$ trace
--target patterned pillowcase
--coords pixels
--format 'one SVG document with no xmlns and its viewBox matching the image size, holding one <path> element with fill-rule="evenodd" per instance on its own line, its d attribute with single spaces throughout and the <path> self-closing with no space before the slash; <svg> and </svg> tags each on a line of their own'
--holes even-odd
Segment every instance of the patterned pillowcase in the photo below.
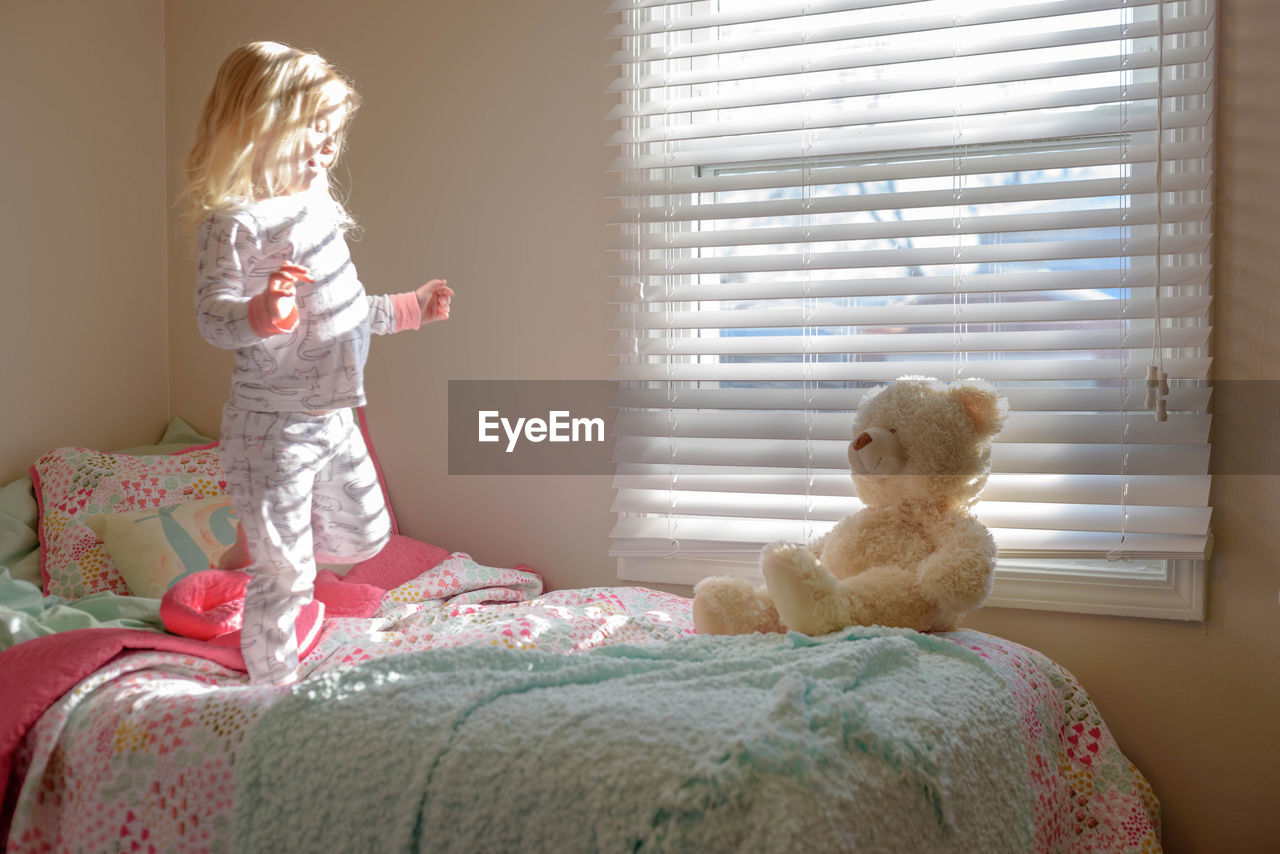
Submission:
<svg viewBox="0 0 1280 854">
<path fill-rule="evenodd" d="M 87 517 L 86 523 L 104 542 L 108 554 L 131 594 L 139 597 L 160 598 L 179 577 L 214 568 L 227 549 L 235 542 L 238 521 L 228 495 L 131 512 L 100 514 Z"/>
<path fill-rule="evenodd" d="M 95 514 L 130 512 L 225 495 L 226 488 L 215 446 L 201 446 L 174 455 L 134 456 L 73 447 L 56 449 L 40 458 L 31 470 L 40 511 L 39 519 L 44 593 L 72 600 L 97 592 L 108 591 L 126 595 L 130 592 L 102 541 L 85 521 Z"/>
</svg>

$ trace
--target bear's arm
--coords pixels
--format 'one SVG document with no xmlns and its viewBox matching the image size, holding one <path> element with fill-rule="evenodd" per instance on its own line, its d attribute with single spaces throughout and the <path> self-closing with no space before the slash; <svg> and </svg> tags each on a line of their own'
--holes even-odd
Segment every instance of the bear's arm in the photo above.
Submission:
<svg viewBox="0 0 1280 854">
<path fill-rule="evenodd" d="M 808 544 L 807 548 L 819 559 L 822 557 L 823 548 L 828 537 L 831 532 L 829 532 L 820 536 Z"/>
<path fill-rule="evenodd" d="M 869 509 L 864 509 L 843 518 L 828 532 L 811 543 L 807 547 L 833 575 L 839 578 L 848 577 L 870 568 L 867 545 L 869 534 L 877 530 L 885 514 Z"/>
<path fill-rule="evenodd" d="M 996 548 L 994 540 L 986 527 L 972 517 L 957 516 L 943 520 L 932 533 L 937 546 L 936 550 L 920 563 L 917 572 L 918 585 L 923 594 L 946 612 L 965 613 L 980 607 L 989 595 L 992 586 L 996 561 Z"/>
</svg>

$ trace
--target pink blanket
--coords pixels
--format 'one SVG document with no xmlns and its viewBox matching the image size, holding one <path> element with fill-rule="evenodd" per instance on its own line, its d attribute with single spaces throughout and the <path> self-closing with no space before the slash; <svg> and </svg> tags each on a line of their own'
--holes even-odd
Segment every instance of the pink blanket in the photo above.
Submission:
<svg viewBox="0 0 1280 854">
<path fill-rule="evenodd" d="M 251 576 L 240 570 L 208 570 L 183 577 L 161 599 L 160 614 L 166 629 L 171 633 L 239 650 L 245 595 Z M 325 616 L 367 618 L 376 613 L 385 590 L 371 585 L 349 582 L 329 570 L 322 570 L 315 581 L 315 599 L 304 607 L 297 622 L 299 652 L 304 656 L 313 647 L 318 636 L 317 628 Z"/>
</svg>

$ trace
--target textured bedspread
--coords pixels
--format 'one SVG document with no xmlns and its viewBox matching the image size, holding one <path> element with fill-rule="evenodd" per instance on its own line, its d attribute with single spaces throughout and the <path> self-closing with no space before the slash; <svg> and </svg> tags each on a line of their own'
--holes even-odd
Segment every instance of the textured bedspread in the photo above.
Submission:
<svg viewBox="0 0 1280 854">
<path fill-rule="evenodd" d="M 911 632 L 863 629 L 817 640 L 802 636 L 694 638 L 666 645 L 608 647 L 576 656 L 480 647 L 418 653 L 324 678 L 270 708 L 249 732 L 237 763 L 234 851 L 709 852 L 861 851 L 968 852 L 1027 851 L 1032 841 L 1032 814 L 1017 721 L 1002 680 L 973 652 L 947 641 Z M 323 811 L 299 813 L 297 803 L 325 803 Z"/>
<path fill-rule="evenodd" d="M 884 660 L 946 661 L 998 677 L 1006 709 L 1004 742 L 971 753 L 978 763 L 989 760 L 1014 790 L 1025 785 L 1027 821 L 1007 831 L 1027 835 L 1036 851 L 1158 851 L 1158 807 L 1146 782 L 1120 752 L 1093 704 L 1071 675 L 1038 653 L 1004 640 L 966 631 L 926 638 L 904 633 L 878 633 L 847 672 L 840 655 L 865 643 L 857 633 L 811 645 L 800 639 L 693 639 L 688 599 L 641 588 L 597 588 L 535 596 L 541 582 L 531 573 L 478 566 L 464 555 L 458 555 L 387 594 L 375 618 L 333 620 L 303 666 L 306 679 L 296 688 L 249 687 L 241 674 L 193 654 L 137 651 L 110 661 L 57 701 L 27 734 L 13 758 L 10 851 L 108 851 L 215 852 L 232 850 L 238 763 L 242 796 L 262 782 L 249 777 L 249 748 L 283 721 L 285 707 L 306 716 L 325 695 L 383 694 L 425 715 L 420 721 L 401 716 L 383 728 L 382 741 L 393 752 L 364 769 L 370 787 L 404 783 L 401 773 L 447 772 L 458 780 L 476 752 L 511 756 L 510 775 L 472 780 L 471 802 L 486 797 L 534 812 L 552 794 L 529 782 L 548 766 L 565 775 L 560 735 L 571 730 L 589 752 L 630 751 L 654 736 L 663 698 L 675 690 L 662 674 L 682 672 L 691 687 L 699 668 L 719 667 L 713 648 L 736 648 L 749 661 L 766 647 L 775 649 L 774 675 L 798 667 L 784 655 L 833 656 L 815 675 L 768 677 L 732 690 L 722 722 L 705 715 L 680 734 L 692 757 L 646 829 L 617 816 L 626 838 L 665 839 L 660 833 L 686 832 L 687 808 L 715 804 L 722 773 L 749 774 L 788 761 L 814 760 L 817 773 L 840 774 L 840 768 L 808 753 L 811 746 L 849 745 L 890 768 L 913 750 L 925 756 L 902 776 L 901 793 L 932 809 L 925 833 L 958 832 L 979 808 L 949 790 L 950 737 L 963 737 L 962 716 L 948 717 L 932 669 L 917 687 L 919 716 L 930 721 L 941 749 L 928 754 L 929 739 L 881 740 L 876 702 L 868 700 L 850 714 L 824 711 L 824 678 L 874 692 Z M 478 814 L 444 790 L 423 802 L 421 838 L 481 838 Z M 430 691 L 399 697 L 396 687 L 451 678 L 473 691 L 452 713 L 456 729 L 435 718 Z M 577 785 L 583 814 L 598 814 L 609 792 L 589 761 L 577 761 L 565 785 Z M 610 685 L 644 685 L 654 683 L 646 717 L 611 699 Z M 647 779 L 643 760 L 628 776 L 608 775 L 608 785 L 655 793 L 661 782 Z M 542 693 L 550 701 L 545 715 L 514 717 L 520 695 Z M 716 753 L 708 743 L 719 726 L 746 727 L 756 726 Z M 316 816 L 333 807 L 318 791 L 302 806 Z M 744 802 L 734 796 L 716 808 L 742 811 Z M 252 833 L 252 810 L 242 814 L 241 832 Z M 1020 761 L 1015 772 L 1008 770 L 1011 743 Z M 728 676 L 706 672 L 703 686 Z M 480 670 L 496 679 L 485 689 Z"/>
</svg>

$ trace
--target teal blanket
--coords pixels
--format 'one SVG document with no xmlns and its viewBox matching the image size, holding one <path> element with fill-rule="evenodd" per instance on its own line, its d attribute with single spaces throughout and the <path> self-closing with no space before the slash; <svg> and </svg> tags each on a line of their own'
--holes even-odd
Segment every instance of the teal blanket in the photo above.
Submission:
<svg viewBox="0 0 1280 854">
<path fill-rule="evenodd" d="M 164 631 L 159 611 L 160 600 L 107 593 L 97 593 L 69 602 L 55 596 L 43 596 L 40 588 L 28 582 L 13 578 L 7 568 L 0 566 L 0 651 L 32 638 L 63 631 L 86 628 L 128 628 Z"/>
<path fill-rule="evenodd" d="M 976 654 L 947 640 L 901 630 L 860 628 L 817 639 L 801 636 L 700 637 L 665 645 L 606 647 L 572 656 L 483 646 L 433 650 L 370 662 L 308 683 L 264 711 L 236 755 L 233 850 L 247 852 L 305 851 L 600 852 L 768 852 L 813 851 L 994 852 L 1030 850 L 1032 822 L 1026 760 L 1007 686 Z"/>
</svg>

